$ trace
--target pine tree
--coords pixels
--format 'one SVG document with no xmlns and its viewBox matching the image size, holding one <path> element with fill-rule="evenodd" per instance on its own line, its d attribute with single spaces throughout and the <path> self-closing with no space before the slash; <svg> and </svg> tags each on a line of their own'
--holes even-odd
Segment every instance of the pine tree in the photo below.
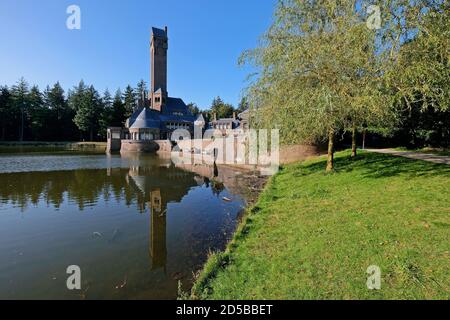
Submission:
<svg viewBox="0 0 450 320">
<path fill-rule="evenodd" d="M 210 117 L 213 118 L 215 113 L 217 118 L 228 118 L 232 116 L 234 111 L 234 107 L 230 104 L 224 102 L 220 97 L 217 97 L 213 99 L 212 104 L 210 110 Z"/>
<path fill-rule="evenodd" d="M 200 112 L 199 108 L 198 107 L 195 103 L 191 102 L 192 103 L 188 103 L 187 106 L 190 112 L 194 115 L 198 115 Z"/>
<path fill-rule="evenodd" d="M 126 112 L 125 114 L 126 118 L 130 117 L 137 107 L 136 102 L 136 94 L 132 87 L 128 85 L 125 90 L 125 91 L 123 95 L 123 99 Z"/>
<path fill-rule="evenodd" d="M 116 92 L 112 106 L 112 113 L 111 126 L 121 127 L 124 125 L 126 118 L 126 112 L 124 104 L 122 100 L 122 94 L 119 88 Z"/>
<path fill-rule="evenodd" d="M 139 106 L 146 106 L 147 96 L 147 86 L 146 82 L 142 79 L 138 82 L 136 90 L 136 95 L 139 102 Z"/>
<path fill-rule="evenodd" d="M 10 128 L 12 120 L 12 105 L 11 94 L 7 86 L 4 86 L 0 87 L 0 108 L 1 138 L 2 142 L 6 139 L 7 135 L 7 128 Z"/>
<path fill-rule="evenodd" d="M 106 138 L 107 127 L 111 126 L 113 114 L 113 104 L 112 97 L 108 89 L 106 89 L 101 100 L 101 104 L 102 108 L 99 121 L 99 136 L 102 140 Z"/>
<path fill-rule="evenodd" d="M 67 104 L 64 95 L 64 91 L 59 82 L 57 82 L 49 92 L 48 90 L 47 97 L 48 101 L 47 99 L 48 106 L 51 110 L 54 115 L 55 120 L 60 124 L 62 120 L 66 109 Z"/>
<path fill-rule="evenodd" d="M 18 120 L 19 126 L 18 135 L 19 141 L 24 141 L 24 133 L 27 120 L 28 116 L 28 98 L 29 88 L 28 84 L 23 77 L 12 87 L 11 93 L 12 91 L 12 99 L 14 112 L 19 115 L 19 122 Z"/>
<path fill-rule="evenodd" d="M 30 116 L 31 138 L 34 140 L 44 140 L 45 136 L 45 132 L 47 128 L 46 123 L 49 115 L 48 110 L 45 106 L 43 96 L 38 87 L 37 86 L 33 86 L 30 91 L 28 99 L 29 104 Z"/>
<path fill-rule="evenodd" d="M 89 134 L 90 141 L 94 141 L 94 137 L 96 134 L 99 127 L 99 120 L 102 108 L 100 98 L 98 93 L 92 85 L 84 91 L 81 97 L 81 102 L 77 109 L 74 119 L 75 123 L 80 130 Z"/>
</svg>

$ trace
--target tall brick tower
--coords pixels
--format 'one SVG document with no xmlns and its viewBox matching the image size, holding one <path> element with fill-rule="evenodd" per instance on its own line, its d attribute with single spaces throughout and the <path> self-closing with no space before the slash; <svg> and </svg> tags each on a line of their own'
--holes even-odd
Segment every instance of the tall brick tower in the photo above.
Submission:
<svg viewBox="0 0 450 320">
<path fill-rule="evenodd" d="M 151 44 L 151 90 L 150 88 L 151 107 L 156 110 L 161 111 L 162 107 L 165 103 L 168 95 L 167 88 L 167 61 L 168 39 L 167 27 L 164 30 L 152 27 Z"/>
</svg>

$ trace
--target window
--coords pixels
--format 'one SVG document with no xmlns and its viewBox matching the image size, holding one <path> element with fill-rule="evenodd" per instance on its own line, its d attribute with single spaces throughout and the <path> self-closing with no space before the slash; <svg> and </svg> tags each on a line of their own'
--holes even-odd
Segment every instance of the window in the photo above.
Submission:
<svg viewBox="0 0 450 320">
<path fill-rule="evenodd" d="M 121 137 L 120 138 L 120 133 L 118 132 L 113 132 L 112 135 L 112 139 L 120 139 Z"/>
</svg>

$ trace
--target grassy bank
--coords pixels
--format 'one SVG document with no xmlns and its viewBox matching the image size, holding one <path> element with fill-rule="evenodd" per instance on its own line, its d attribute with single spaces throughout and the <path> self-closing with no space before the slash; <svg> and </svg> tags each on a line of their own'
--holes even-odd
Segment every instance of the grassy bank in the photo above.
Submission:
<svg viewBox="0 0 450 320">
<path fill-rule="evenodd" d="M 349 160 L 349 154 L 347 151 L 336 154 L 336 172 L 329 174 L 324 173 L 325 158 L 287 166 L 270 180 L 259 200 L 241 225 L 225 253 L 212 254 L 192 290 L 192 297 L 203 299 L 425 299 L 450 298 L 450 166 L 442 165 L 379 154 L 363 153 L 355 160 Z M 366 270 L 371 264 L 381 267 L 381 290 L 368 290 L 366 285 L 367 277 Z"/>
</svg>

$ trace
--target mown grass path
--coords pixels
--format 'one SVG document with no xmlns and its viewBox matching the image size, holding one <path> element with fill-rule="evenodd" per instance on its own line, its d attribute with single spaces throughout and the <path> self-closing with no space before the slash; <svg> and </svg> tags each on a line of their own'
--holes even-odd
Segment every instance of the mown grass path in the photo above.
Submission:
<svg viewBox="0 0 450 320">
<path fill-rule="evenodd" d="M 349 159 L 349 152 L 341 152 L 336 154 L 336 171 L 330 174 L 324 172 L 325 158 L 286 166 L 270 180 L 259 200 L 241 225 L 226 252 L 212 255 L 192 290 L 192 298 L 214 299 L 449 299 L 450 293 L 450 166 L 376 153 L 362 153 L 354 160 Z M 366 270 L 371 264 L 381 267 L 381 290 L 368 290 L 366 285 L 367 277 Z"/>
</svg>

